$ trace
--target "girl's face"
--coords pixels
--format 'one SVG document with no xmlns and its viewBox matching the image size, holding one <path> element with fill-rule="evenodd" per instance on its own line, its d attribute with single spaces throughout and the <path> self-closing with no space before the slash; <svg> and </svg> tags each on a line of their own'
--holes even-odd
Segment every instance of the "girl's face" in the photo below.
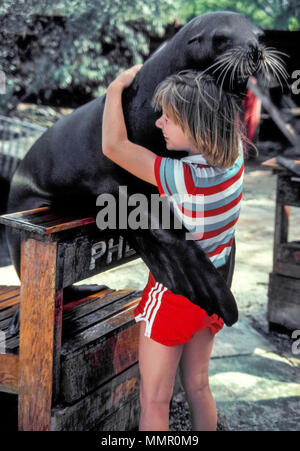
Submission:
<svg viewBox="0 0 300 451">
<path fill-rule="evenodd" d="M 164 112 L 159 119 L 155 123 L 156 127 L 161 128 L 163 134 L 166 141 L 166 146 L 168 150 L 190 150 L 190 145 L 185 135 L 180 126 L 175 124 Z"/>
</svg>

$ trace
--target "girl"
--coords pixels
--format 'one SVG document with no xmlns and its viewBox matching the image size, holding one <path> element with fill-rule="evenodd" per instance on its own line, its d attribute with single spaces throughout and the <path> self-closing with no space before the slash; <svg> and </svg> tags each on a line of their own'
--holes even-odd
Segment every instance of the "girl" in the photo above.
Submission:
<svg viewBox="0 0 300 451">
<path fill-rule="evenodd" d="M 220 91 L 211 77 L 192 70 L 182 71 L 169 77 L 157 86 L 152 103 L 155 109 L 162 108 L 162 116 L 155 122 L 165 137 L 167 150 L 188 150 L 188 156 L 180 159 L 165 158 L 158 156 L 149 150 L 128 140 L 122 107 L 122 91 L 131 84 L 141 65 L 137 65 L 120 74 L 108 87 L 103 117 L 102 140 L 103 153 L 120 166 L 145 181 L 157 186 L 161 195 L 191 194 L 202 198 L 201 211 L 197 210 L 197 202 L 185 204 L 178 202 L 176 210 L 188 230 L 193 230 L 193 236 L 220 272 L 228 261 L 233 242 L 236 223 L 239 217 L 244 165 L 240 127 L 238 117 L 239 107 L 232 94 Z M 216 430 L 217 420 L 217 409 L 209 387 L 208 368 L 215 335 L 224 325 L 223 320 L 215 314 L 208 317 L 207 312 L 181 295 L 176 295 L 156 281 L 151 272 L 141 300 L 134 312 L 135 320 L 140 322 L 139 352 L 140 386 L 140 401 L 141 411 L 139 429 L 150 431 L 169 430 L 169 407 L 178 365 L 182 382 L 190 408 L 193 430 Z M 202 230 L 197 228 L 197 216 Z"/>
</svg>

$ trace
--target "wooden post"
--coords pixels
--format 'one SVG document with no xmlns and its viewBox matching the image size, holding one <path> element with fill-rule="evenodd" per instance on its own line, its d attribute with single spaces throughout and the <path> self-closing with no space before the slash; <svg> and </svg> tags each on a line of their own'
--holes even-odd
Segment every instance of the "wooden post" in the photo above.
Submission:
<svg viewBox="0 0 300 451">
<path fill-rule="evenodd" d="M 61 339 L 62 305 L 61 292 L 55 292 L 57 246 L 56 242 L 38 241 L 30 238 L 22 241 L 21 254 L 21 292 L 20 315 L 20 341 L 19 364 L 19 430 L 30 431 L 28 430 L 41 431 L 50 430 L 51 410 L 53 391 L 52 381 L 56 385 L 58 376 L 53 374 L 54 362 L 57 373 L 58 371 L 57 365 L 59 360 L 56 355 L 60 350 L 59 344 Z"/>
<path fill-rule="evenodd" d="M 278 174 L 277 179 L 277 187 L 276 202 L 275 217 L 274 240 L 273 263 L 273 271 L 276 271 L 276 264 L 278 257 L 278 251 L 282 243 L 287 243 L 288 239 L 288 229 L 289 223 L 290 207 L 279 202 L 279 196 L 278 194 L 280 182 L 280 177 Z"/>
</svg>

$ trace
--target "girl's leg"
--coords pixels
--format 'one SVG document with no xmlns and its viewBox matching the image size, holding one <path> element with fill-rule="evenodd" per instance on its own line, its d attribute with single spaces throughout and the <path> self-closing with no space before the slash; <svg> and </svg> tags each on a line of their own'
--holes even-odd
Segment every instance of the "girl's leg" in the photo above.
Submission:
<svg viewBox="0 0 300 451">
<path fill-rule="evenodd" d="M 140 325 L 139 354 L 139 366 L 141 379 L 140 382 L 140 400 L 141 410 L 139 430 L 154 431 L 169 431 L 169 408 L 172 395 L 177 368 L 182 354 L 183 345 L 173 346 L 165 346 L 149 338 L 144 336 L 146 324 L 141 320 Z"/>
<path fill-rule="evenodd" d="M 186 393 L 190 409 L 192 424 L 192 430 L 199 431 L 215 431 L 217 424 L 217 414 L 216 405 L 210 390 L 208 374 L 209 362 L 214 340 L 214 336 L 207 327 L 206 329 L 196 332 L 189 342 L 185 343 L 180 363 L 180 374 L 182 383 Z"/>
</svg>

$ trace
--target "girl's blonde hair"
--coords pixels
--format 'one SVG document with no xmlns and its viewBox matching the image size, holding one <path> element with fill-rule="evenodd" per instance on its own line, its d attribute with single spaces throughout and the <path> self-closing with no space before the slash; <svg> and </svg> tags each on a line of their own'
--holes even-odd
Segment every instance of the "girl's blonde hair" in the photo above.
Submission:
<svg viewBox="0 0 300 451">
<path fill-rule="evenodd" d="M 225 168 L 233 165 L 238 156 L 242 140 L 248 142 L 243 132 L 239 114 L 241 110 L 237 97 L 233 94 L 219 89 L 215 81 L 210 75 L 192 70 L 185 70 L 169 76 L 157 86 L 151 103 L 155 111 L 163 109 L 165 114 L 181 127 L 192 146 L 199 150 L 210 165 Z"/>
</svg>

